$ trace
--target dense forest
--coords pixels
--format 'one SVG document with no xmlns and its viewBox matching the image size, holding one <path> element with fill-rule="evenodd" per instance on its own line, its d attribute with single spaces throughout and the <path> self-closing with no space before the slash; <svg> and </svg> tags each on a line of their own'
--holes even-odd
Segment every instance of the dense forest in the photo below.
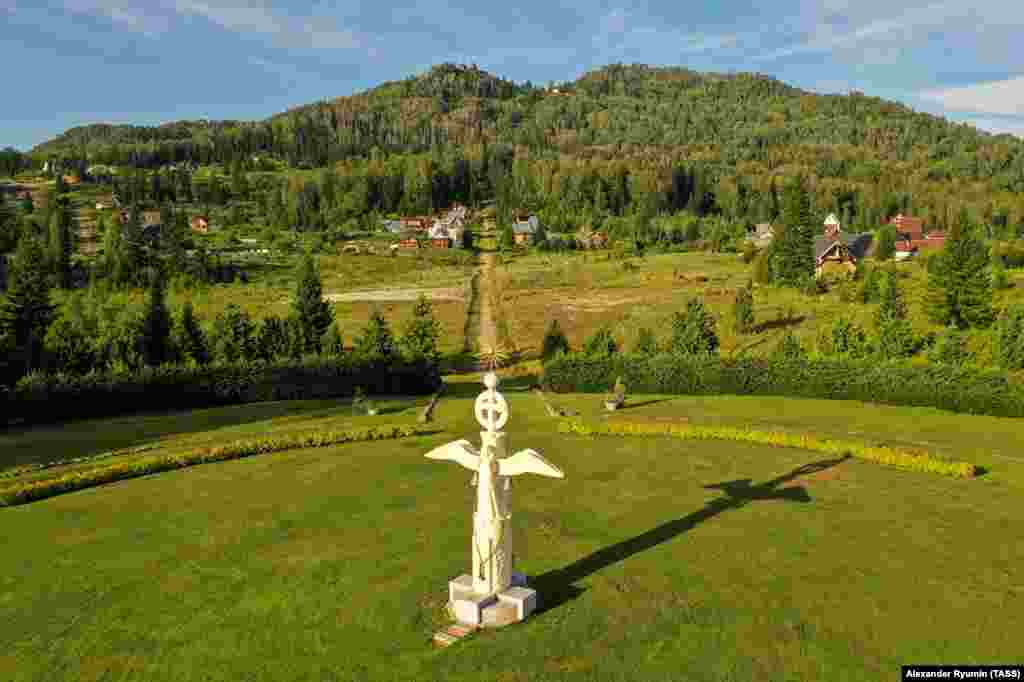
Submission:
<svg viewBox="0 0 1024 682">
<path fill-rule="evenodd" d="M 501 199 L 536 210 L 546 209 L 552 221 L 599 222 L 603 213 L 622 215 L 622 206 L 637 208 L 636 197 L 651 193 L 654 211 L 672 211 L 683 198 L 699 211 L 750 221 L 771 220 L 778 213 L 773 189 L 789 177 L 803 175 L 808 181 L 814 211 L 835 211 L 849 224 L 868 229 L 898 211 L 921 215 L 929 226 L 946 228 L 965 206 L 981 224 L 1016 235 L 1024 230 L 1024 142 L 1009 135 L 996 136 L 870 96 L 811 94 L 759 74 L 704 74 L 682 69 L 615 64 L 583 75 L 580 80 L 543 87 L 506 81 L 473 67 L 443 64 L 415 77 L 383 84 L 364 93 L 300 107 L 259 122 L 186 121 L 155 127 L 97 125 L 74 128 L 28 154 L 35 165 L 51 159 L 77 171 L 96 164 L 154 169 L 172 165 L 242 164 L 253 171 L 275 158 L 294 168 L 336 166 L 351 191 L 350 212 L 420 210 L 442 207 L 452 200 Z"/>
</svg>

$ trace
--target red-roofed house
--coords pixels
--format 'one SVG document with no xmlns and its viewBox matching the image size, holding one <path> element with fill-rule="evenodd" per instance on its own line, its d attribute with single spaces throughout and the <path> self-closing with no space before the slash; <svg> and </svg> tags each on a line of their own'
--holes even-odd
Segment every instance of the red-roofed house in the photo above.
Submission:
<svg viewBox="0 0 1024 682">
<path fill-rule="evenodd" d="M 890 220 L 890 224 L 894 226 L 898 232 L 909 236 L 908 239 L 921 239 L 923 236 L 923 220 L 919 218 L 913 218 L 899 214 Z"/>
</svg>

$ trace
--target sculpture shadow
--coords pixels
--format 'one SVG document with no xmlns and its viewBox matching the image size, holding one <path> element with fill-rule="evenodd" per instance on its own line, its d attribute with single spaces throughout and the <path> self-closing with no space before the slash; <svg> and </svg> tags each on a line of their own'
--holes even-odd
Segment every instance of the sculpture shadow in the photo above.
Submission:
<svg viewBox="0 0 1024 682">
<path fill-rule="evenodd" d="M 797 478 L 829 469 L 849 459 L 849 454 L 842 457 L 806 464 L 786 474 L 760 484 L 752 485 L 750 479 L 742 479 L 706 485 L 705 489 L 722 491 L 724 495 L 708 502 L 704 508 L 680 518 L 674 519 L 636 536 L 601 549 L 564 567 L 529 578 L 530 585 L 540 594 L 538 613 L 558 607 L 584 592 L 575 583 L 599 571 L 670 540 L 727 511 L 742 508 L 754 502 L 779 500 L 793 502 L 808 503 L 813 500 L 803 486 L 781 487 Z"/>
<path fill-rule="evenodd" d="M 659 398 L 636 402 L 628 401 L 619 407 L 617 411 L 628 410 L 668 401 L 671 398 Z"/>
</svg>

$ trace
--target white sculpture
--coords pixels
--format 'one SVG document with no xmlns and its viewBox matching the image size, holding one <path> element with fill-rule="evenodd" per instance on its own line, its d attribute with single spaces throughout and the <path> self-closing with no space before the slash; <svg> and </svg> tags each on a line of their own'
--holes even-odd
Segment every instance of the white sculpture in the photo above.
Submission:
<svg viewBox="0 0 1024 682">
<path fill-rule="evenodd" d="M 510 457 L 504 457 L 508 450 L 508 435 L 500 430 L 507 422 L 509 415 L 508 403 L 496 389 L 499 380 L 493 372 L 484 376 L 486 389 L 475 401 L 476 420 L 487 430 L 481 432 L 482 448 L 478 451 L 466 440 L 459 440 L 437 448 L 426 454 L 428 458 L 454 461 L 475 472 L 473 482 L 477 487 L 477 502 L 474 517 L 472 548 L 472 575 L 458 577 L 450 583 L 450 599 L 457 618 L 472 625 L 506 623 L 502 622 L 486 623 L 486 608 L 504 601 L 513 604 L 516 616 L 511 622 L 523 619 L 536 605 L 535 591 L 525 589 L 525 579 L 512 571 L 512 557 L 509 531 L 511 477 L 525 473 L 531 473 L 563 479 L 564 473 L 531 449 L 520 451 Z"/>
</svg>

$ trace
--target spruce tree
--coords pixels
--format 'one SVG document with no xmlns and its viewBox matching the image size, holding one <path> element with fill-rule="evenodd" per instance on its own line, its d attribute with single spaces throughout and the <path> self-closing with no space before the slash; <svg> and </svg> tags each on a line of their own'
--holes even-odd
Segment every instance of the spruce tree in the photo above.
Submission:
<svg viewBox="0 0 1024 682">
<path fill-rule="evenodd" d="M 784 189 L 780 220 L 782 232 L 773 238 L 772 252 L 773 258 L 772 267 L 773 279 L 782 284 L 795 287 L 803 285 L 809 276 L 814 276 L 815 266 L 813 247 L 814 235 L 811 218 L 810 199 L 802 178 L 797 178 Z"/>
<path fill-rule="evenodd" d="M 379 310 L 374 309 L 366 325 L 356 339 L 354 345 L 354 353 L 361 359 L 374 361 L 389 360 L 393 355 L 395 344 L 393 335 L 387 322 Z"/>
<path fill-rule="evenodd" d="M 139 343 L 139 350 L 143 363 L 150 366 L 157 366 L 173 360 L 171 337 L 173 321 L 166 305 L 164 274 L 157 268 L 152 274 L 146 304 L 141 323 Z"/>
<path fill-rule="evenodd" d="M 1024 369 L 1024 306 L 1016 304 L 1008 307 L 999 318 L 996 328 L 996 354 L 1000 366 L 1006 369 L 1015 370 Z"/>
<path fill-rule="evenodd" d="M 333 312 L 328 302 L 323 299 L 319 269 L 312 255 L 306 253 L 300 263 L 293 313 L 301 328 L 304 341 L 303 346 L 303 353 L 319 353 L 321 339 L 333 320 Z"/>
<path fill-rule="evenodd" d="M 680 355 L 712 355 L 716 353 L 719 347 L 719 341 L 715 328 L 716 324 L 715 319 L 711 313 L 707 311 L 702 301 L 696 298 L 689 301 L 684 313 L 673 313 L 671 324 L 671 339 L 669 347 L 670 352 Z"/>
<path fill-rule="evenodd" d="M 255 328 L 248 313 L 232 302 L 225 309 L 215 320 L 211 342 L 212 355 L 217 361 L 231 363 L 252 360 L 256 357 Z"/>
<path fill-rule="evenodd" d="M 421 294 L 413 308 L 413 316 L 405 330 L 401 341 L 401 345 L 407 358 L 413 361 L 425 360 L 432 365 L 437 365 L 441 359 L 438 344 L 441 333 L 441 326 L 434 316 L 430 302 Z"/>
<path fill-rule="evenodd" d="M 570 352 L 568 341 L 557 319 L 552 319 L 548 324 L 542 343 L 541 355 L 543 363 L 549 360 L 559 353 L 566 353 Z"/>
<path fill-rule="evenodd" d="M 749 279 L 746 286 L 737 290 L 733 307 L 735 330 L 737 334 L 745 334 L 749 332 L 754 324 L 754 315 L 753 282 Z"/>
<path fill-rule="evenodd" d="M 889 321 L 906 319 L 906 307 L 896 274 L 888 271 L 883 277 L 880 288 L 880 305 L 876 317 L 876 322 L 880 326 Z"/>
<path fill-rule="evenodd" d="M 926 309 L 934 322 L 945 325 L 952 324 L 961 329 L 972 327 L 986 327 L 993 321 L 992 298 L 988 249 L 971 223 L 967 213 L 964 209 L 948 234 L 942 252 L 938 255 L 933 268 L 929 271 L 928 286 L 925 298 Z"/>
<path fill-rule="evenodd" d="M 336 321 L 333 321 L 328 330 L 324 335 L 321 341 L 322 354 L 333 357 L 341 356 L 344 352 L 344 342 Z"/>
<path fill-rule="evenodd" d="M 272 362 L 288 355 L 288 330 L 285 321 L 275 315 L 269 315 L 263 319 L 258 332 L 256 344 L 258 358 L 266 362 Z"/>
<path fill-rule="evenodd" d="M 195 316 L 191 301 L 186 301 L 183 305 L 180 315 L 174 327 L 173 336 L 173 345 L 182 361 L 195 363 L 201 365 L 207 364 L 210 359 L 207 340 L 199 322 Z"/>
<path fill-rule="evenodd" d="M 40 367 L 46 333 L 54 318 L 54 307 L 50 301 L 50 282 L 46 271 L 43 245 L 31 230 L 26 230 L 22 235 L 8 273 L 7 289 L 0 299 L 0 336 L 6 336 L 11 347 L 10 368 L 18 375 Z"/>
<path fill-rule="evenodd" d="M 72 250 L 71 233 L 71 221 L 73 220 L 65 197 L 57 197 L 57 205 L 51 213 L 48 228 L 48 256 L 47 260 L 50 265 L 54 286 L 63 289 L 69 288 L 70 282 L 70 259 Z"/>
</svg>

